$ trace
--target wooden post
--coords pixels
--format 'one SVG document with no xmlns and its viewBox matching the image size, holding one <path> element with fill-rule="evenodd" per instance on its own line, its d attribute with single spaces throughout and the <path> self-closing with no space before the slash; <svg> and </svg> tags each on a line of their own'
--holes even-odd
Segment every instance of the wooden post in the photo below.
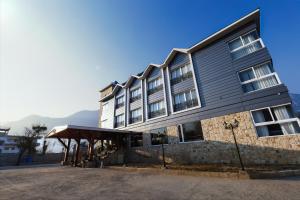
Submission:
<svg viewBox="0 0 300 200">
<path fill-rule="evenodd" d="M 94 139 L 90 139 L 89 142 L 89 161 L 93 160 L 94 148 Z"/>
<path fill-rule="evenodd" d="M 66 163 L 68 161 L 69 153 L 70 145 L 71 143 L 71 139 L 68 139 L 68 143 L 66 148 L 65 149 L 64 163 Z"/>
<path fill-rule="evenodd" d="M 75 162 L 75 168 L 77 166 L 79 158 L 80 146 L 80 139 L 76 139 L 77 145 L 76 151 Z"/>
</svg>

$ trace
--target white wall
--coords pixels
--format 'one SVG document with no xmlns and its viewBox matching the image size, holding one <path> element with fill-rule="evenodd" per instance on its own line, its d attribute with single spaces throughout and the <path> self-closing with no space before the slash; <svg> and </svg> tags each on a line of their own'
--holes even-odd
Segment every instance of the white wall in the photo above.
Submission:
<svg viewBox="0 0 300 200">
<path fill-rule="evenodd" d="M 103 103 L 103 107 L 101 117 L 101 128 L 114 128 L 114 113 L 115 99 L 113 98 Z"/>
</svg>

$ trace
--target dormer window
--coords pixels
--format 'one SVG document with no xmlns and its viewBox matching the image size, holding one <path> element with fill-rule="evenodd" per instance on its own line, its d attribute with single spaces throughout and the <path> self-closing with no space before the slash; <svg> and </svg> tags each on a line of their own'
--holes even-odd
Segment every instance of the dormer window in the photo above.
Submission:
<svg viewBox="0 0 300 200">
<path fill-rule="evenodd" d="M 191 66 L 188 62 L 188 64 L 186 64 L 171 71 L 171 85 L 173 85 L 183 81 L 187 79 L 192 78 L 192 71 Z"/>
<path fill-rule="evenodd" d="M 135 89 L 134 89 L 130 91 L 130 101 L 131 103 L 135 101 L 140 99 L 141 97 L 141 88 L 140 87 Z"/>
<path fill-rule="evenodd" d="M 256 31 L 257 30 L 254 30 L 237 38 L 233 40 L 228 43 L 230 51 L 231 51 L 232 58 L 235 60 L 242 57 L 252 53 L 264 47 L 264 45 L 261 39 L 258 35 Z"/>
<path fill-rule="evenodd" d="M 148 95 L 150 95 L 163 89 L 162 80 L 162 78 L 160 77 L 157 78 L 148 82 Z"/>
</svg>

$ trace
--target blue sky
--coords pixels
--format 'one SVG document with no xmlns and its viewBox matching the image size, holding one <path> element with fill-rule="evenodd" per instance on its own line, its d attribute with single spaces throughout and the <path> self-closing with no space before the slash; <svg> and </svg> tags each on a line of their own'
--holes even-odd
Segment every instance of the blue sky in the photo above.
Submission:
<svg viewBox="0 0 300 200">
<path fill-rule="evenodd" d="M 184 48 L 189 47 L 259 7 L 261 11 L 261 35 L 273 58 L 275 68 L 281 79 L 288 87 L 291 92 L 300 93 L 300 61 L 299 57 L 300 43 L 300 1 L 256 1 L 250 0 L 228 1 L 182 1 L 168 0 L 135 1 L 124 0 L 80 1 L 56 0 L 46 1 L 30 0 L 24 1 L 0 0 L 0 114 L 0 122 L 16 120 L 30 114 L 37 114 L 55 117 L 65 116 L 83 109 L 99 109 L 99 95 L 98 90 L 114 80 L 121 82 L 126 81 L 130 75 L 143 71 L 149 63 L 161 63 L 166 57 L 172 48 Z"/>
</svg>

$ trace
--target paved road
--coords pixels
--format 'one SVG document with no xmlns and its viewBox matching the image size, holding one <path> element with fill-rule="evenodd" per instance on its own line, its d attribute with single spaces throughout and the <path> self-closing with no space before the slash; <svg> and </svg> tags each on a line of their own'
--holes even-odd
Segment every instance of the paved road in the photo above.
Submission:
<svg viewBox="0 0 300 200">
<path fill-rule="evenodd" d="M 108 199 L 112 200 L 117 199 L 173 199 L 229 199 L 233 200 L 237 199 L 241 199 L 286 200 L 300 199 L 300 177 L 289 178 L 278 180 L 237 180 L 218 178 L 184 176 L 166 175 L 157 175 L 149 173 L 117 171 L 110 169 L 89 169 L 62 167 L 37 167 L 31 168 L 10 169 L 0 170 L 0 199 L 20 199 L 24 200 L 43 199 Z"/>
</svg>

